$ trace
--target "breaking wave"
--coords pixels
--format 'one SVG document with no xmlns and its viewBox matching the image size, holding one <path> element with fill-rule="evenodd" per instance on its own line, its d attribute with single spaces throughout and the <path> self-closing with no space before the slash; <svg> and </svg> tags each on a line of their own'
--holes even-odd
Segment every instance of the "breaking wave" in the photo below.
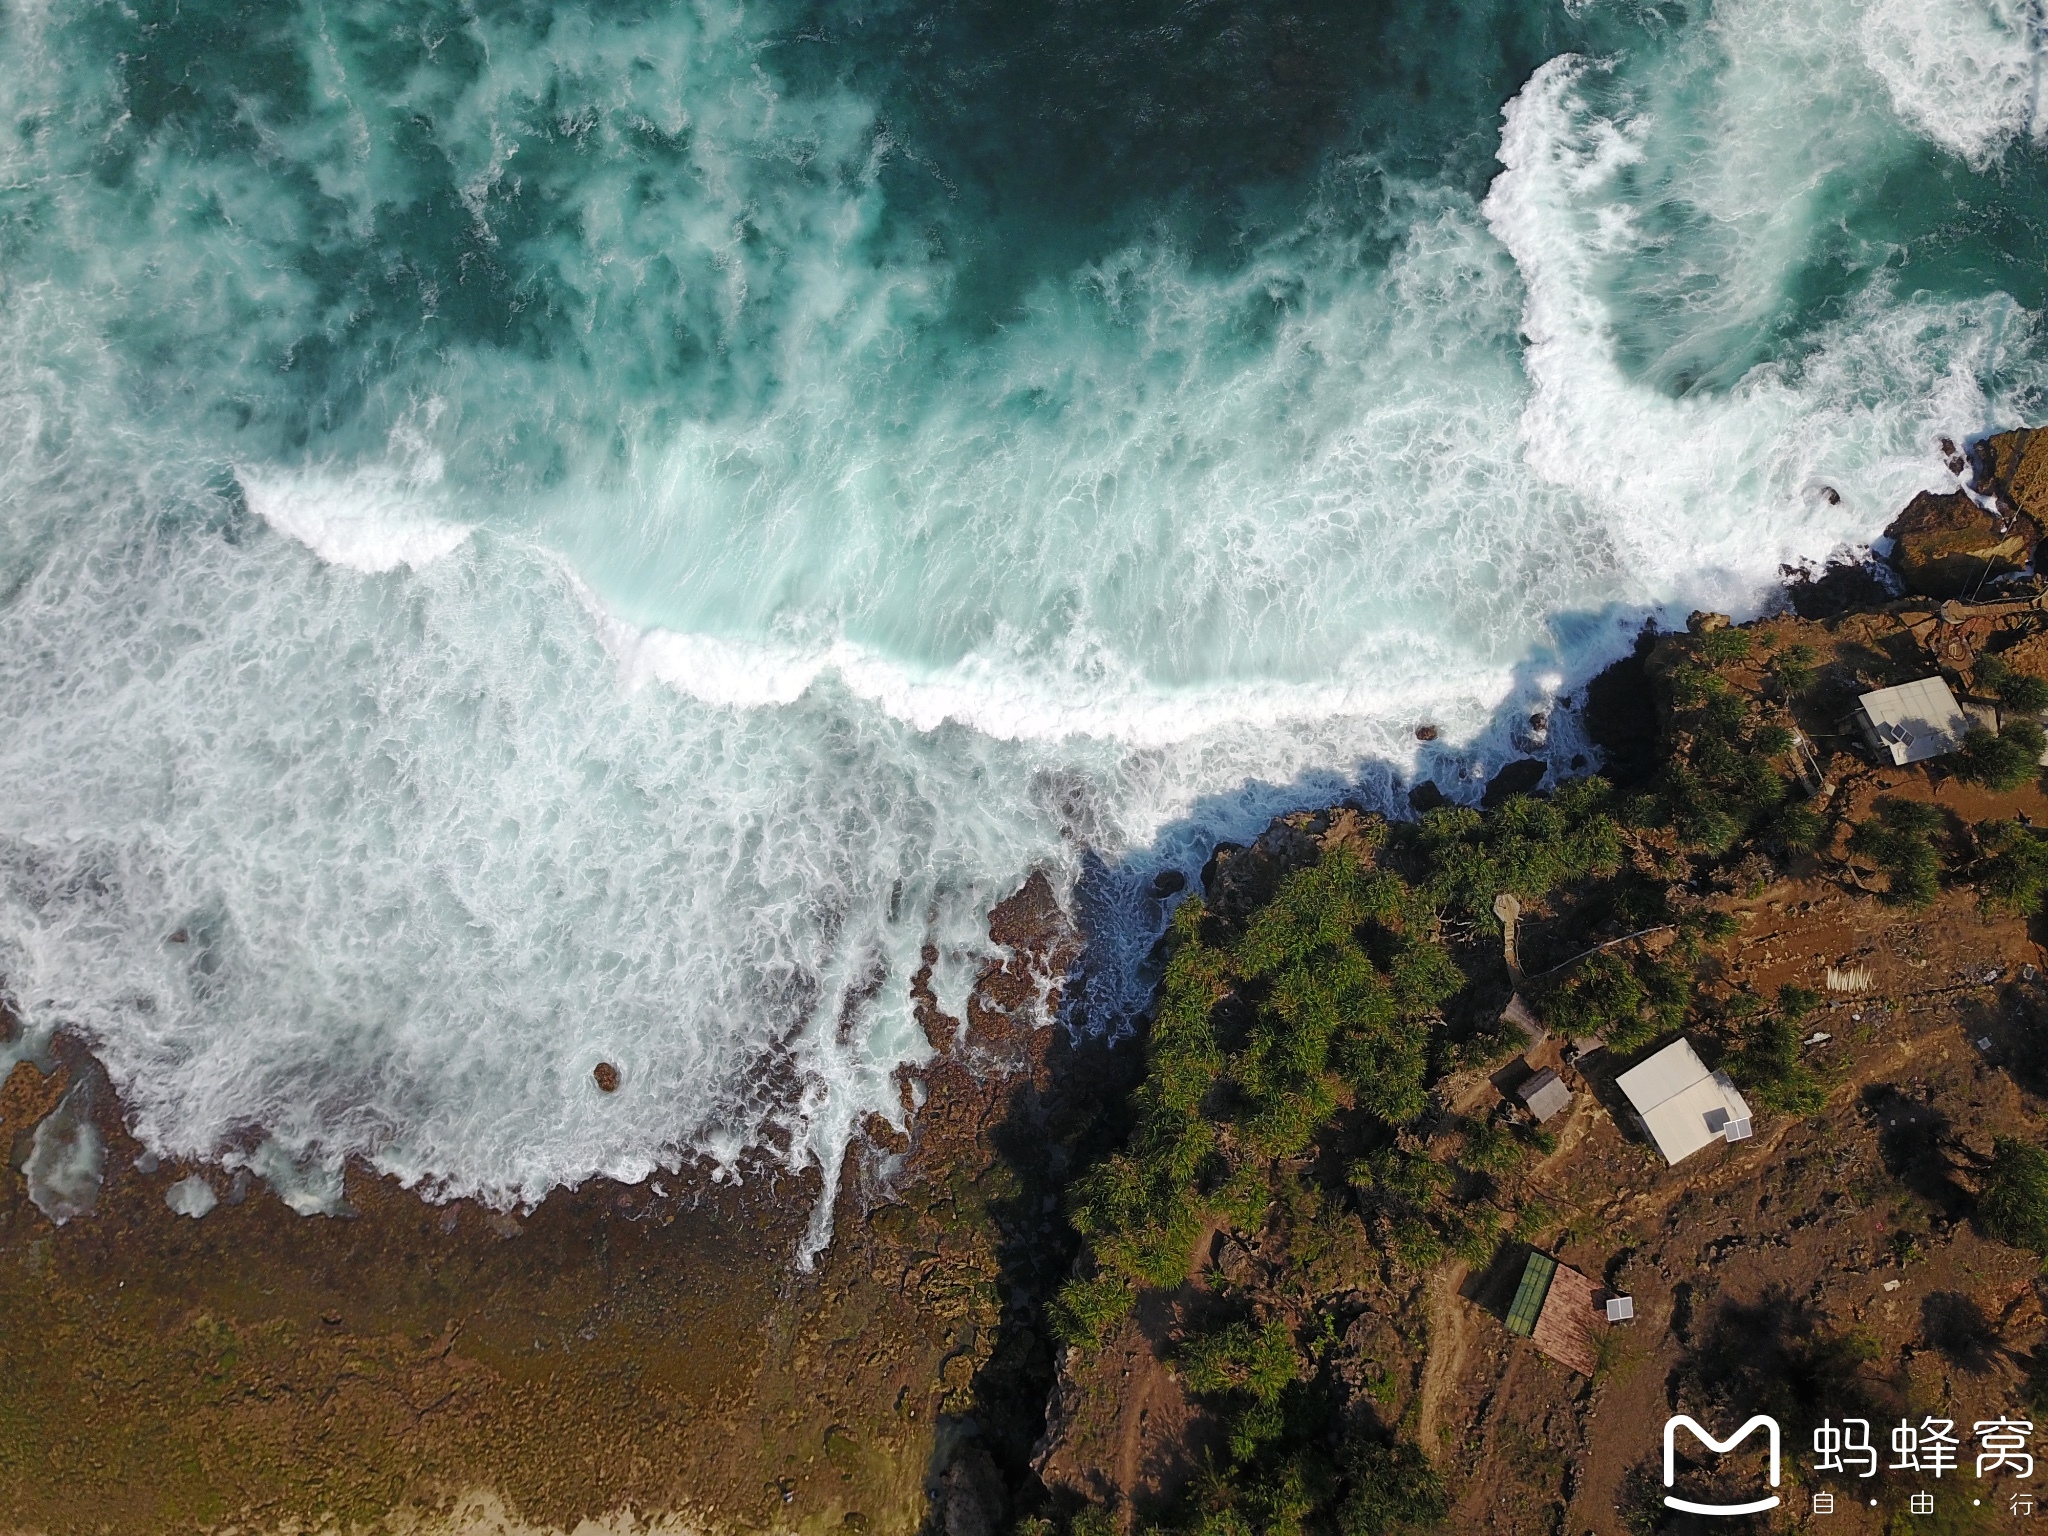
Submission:
<svg viewBox="0 0 2048 1536">
<path fill-rule="evenodd" d="M 717 7 L 92 7 L 57 2 L 0 11 L 0 667 L 0 975 L 37 1041 L 62 1026 L 93 1039 L 145 1143 L 167 1154 L 237 1159 L 319 1210 L 350 1154 L 436 1195 L 530 1203 L 560 1183 L 701 1163 L 836 1171 L 866 1115 L 903 1123 L 925 1042 L 909 994 L 928 951 L 940 1004 L 957 1014 L 986 949 L 986 911 L 1038 867 L 1070 893 L 1085 870 L 1104 963 L 1088 1022 L 1106 1027 L 1143 997 L 1139 965 L 1162 916 L 1149 881 L 1300 801 L 1349 794 L 1389 803 L 1422 772 L 1467 795 L 1551 713 L 1550 752 L 1584 749 L 1557 698 L 1626 644 L 1644 615 L 1763 604 L 1778 567 L 1870 538 L 1914 489 L 1947 483 L 1934 441 L 2015 422 L 2041 402 L 2037 17 L 1981 1 L 1622 6 L 1224 6 L 1166 38 L 1067 7 Z"/>
</svg>

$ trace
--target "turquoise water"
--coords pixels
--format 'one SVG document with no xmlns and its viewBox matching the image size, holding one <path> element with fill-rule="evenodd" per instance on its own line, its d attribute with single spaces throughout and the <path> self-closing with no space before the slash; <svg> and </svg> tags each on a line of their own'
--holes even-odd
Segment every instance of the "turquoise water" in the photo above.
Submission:
<svg viewBox="0 0 2048 1536">
<path fill-rule="evenodd" d="M 1934 443 L 2040 415 L 2047 202 L 2035 14 L 1985 0 L 1783 0 L 1776 4 L 586 4 L 8 4 L 0 12 L 0 843 L 0 973 L 35 1036 L 66 1025 L 94 1038 L 146 1141 L 166 1152 L 299 1167 L 303 1193 L 352 1152 L 434 1193 L 533 1201 L 556 1183 L 706 1160 L 724 1173 L 838 1163 L 863 1114 L 907 1115 L 901 1069 L 928 1054 L 907 996 L 928 945 L 939 997 L 956 1011 L 985 952 L 985 912 L 1035 867 L 1087 887 L 1102 945 L 1095 1022 L 1127 1006 L 1159 913 L 1145 886 L 1292 803 L 1347 793 L 1385 799 L 1421 771 L 1472 794 L 1526 719 L 1623 646 L 1645 613 L 1763 605 L 1778 566 L 1869 539 L 1916 488 L 1949 484 Z M 599 1059 L 625 1073 L 612 1098 L 589 1081 Z M 1544 750 L 1581 749 L 1566 712 Z"/>
</svg>

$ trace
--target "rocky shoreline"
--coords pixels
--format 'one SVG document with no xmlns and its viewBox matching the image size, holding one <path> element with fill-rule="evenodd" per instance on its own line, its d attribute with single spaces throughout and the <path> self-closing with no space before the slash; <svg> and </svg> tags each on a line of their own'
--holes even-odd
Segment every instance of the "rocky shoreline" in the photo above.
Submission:
<svg viewBox="0 0 2048 1536">
<path fill-rule="evenodd" d="M 2001 908 L 1995 883 L 2048 811 L 2037 773 L 1992 787 L 1943 760 L 1903 769 L 1867 765 L 1840 723 L 1859 689 L 1937 672 L 1995 729 L 2031 716 L 2015 678 L 2048 678 L 2048 588 L 2029 573 L 2048 507 L 2048 434 L 2012 433 L 1956 451 L 1957 491 L 1919 497 L 1889 529 L 1890 563 L 1792 575 L 1789 615 L 1656 636 L 1588 689 L 1583 714 L 1614 782 L 1555 794 L 1529 767 L 1472 813 L 1418 795 L 1423 822 L 1389 825 L 1356 806 L 1304 811 L 1212 859 L 1161 956 L 1237 956 L 1296 876 L 1348 861 L 1399 880 L 1440 962 L 1381 1049 L 1414 1047 L 1414 1105 L 1356 1067 L 1333 1067 L 1297 1131 L 1261 1142 L 1243 1105 L 1269 983 L 1240 959 L 1217 960 L 1215 1087 L 1185 1111 L 1221 1159 L 1192 1169 L 1162 1260 L 1118 1258 L 1144 1234 L 1098 1201 L 1104 1170 L 1141 1156 L 1163 1064 L 1160 1040 L 1076 1043 L 1049 1022 L 1083 941 L 1042 875 L 993 912 L 990 935 L 1010 956 L 982 974 L 963 1021 L 942 1017 L 922 977 L 912 991 L 936 1055 L 910 1137 L 870 1126 L 837 1193 L 836 1238 L 809 1276 L 790 1267 L 815 1187 L 590 1181 L 521 1217 L 423 1201 L 358 1167 L 345 1173 L 346 1217 L 305 1219 L 246 1178 L 198 1221 L 165 1202 L 186 1171 L 143 1158 L 109 1092 L 91 1098 L 107 1158 L 90 1210 L 57 1225 L 27 1195 L 36 1130 L 97 1067 L 79 1043 L 60 1041 L 50 1074 L 23 1063 L 0 1089 L 0 1316 L 0 1529 L 9 1532 L 723 1530 L 1085 1536 L 1134 1524 L 1197 1531 L 1283 1529 L 1270 1492 L 1282 1446 L 1307 1478 L 1295 1525 L 1365 1536 L 1419 1522 L 1459 1531 L 1634 1530 L 1642 1447 L 1598 1427 L 1662 1417 L 1664 1394 L 1718 1404 L 1758 1389 L 1728 1351 L 1815 1371 L 1799 1338 L 1862 1337 L 1873 1352 L 1844 1377 L 1857 1391 L 1937 1403 L 1994 1385 L 2022 1400 L 2047 1327 L 2036 1259 L 1987 1230 L 1976 1209 L 1998 1137 L 2041 1140 L 2048 1048 L 2037 891 Z M 1613 1085 L 1632 1032 L 1678 1019 L 1768 1100 L 1754 1142 L 1664 1170 L 1628 1130 Z M 1530 1353 L 1500 1327 L 1497 1291 L 1519 1245 L 1538 1245 L 1636 1297 L 1640 1316 L 1589 1380 Z M 1260 1397 L 1222 1343 L 1249 1328 L 1284 1357 L 1290 1428 L 1245 1440 Z M 1684 975 L 1679 1013 L 1591 999 L 1572 964 L 1591 944 L 1638 980 Z M 1516 1119 L 1501 1077 L 1521 1061 L 1559 1072 L 1573 1107 L 1539 1134 Z M 1527 874 L 1531 805 L 1613 849 Z M 1784 1046 L 1785 987 L 1826 1011 L 1818 1047 Z M 1448 1207 L 1395 1189 L 1403 1159 L 1452 1169 Z M 1520 956 L 1509 966 L 1491 907 L 1498 890 L 1521 892 Z M 1598 1004 L 1609 1048 L 1565 1057 L 1566 1023 Z M 1778 1294 L 1796 1297 L 1802 1336 L 1742 1321 Z M 1534 1045 L 1502 1024 L 1521 994 L 1555 1033 Z M 1112 1280 L 1122 1300 L 1084 1328 L 1079 1302 Z M 1377 939 L 1362 952 L 1387 977 L 1400 956 Z"/>
<path fill-rule="evenodd" d="M 1002 1501 L 996 1456 L 1021 1465 L 1040 1430 L 1035 1416 L 970 1431 L 982 1395 L 1025 1403 L 1051 1365 L 1015 1300 L 1060 1253 L 1038 1150 L 1089 1136 L 1049 1087 L 1057 1074 L 1112 1092 L 1128 1051 L 1074 1074 L 1064 1032 L 1036 1026 L 1072 956 L 1073 935 L 1042 876 L 996 909 L 991 927 L 1012 956 L 980 977 L 964 1031 L 921 996 L 938 1057 L 919 1073 L 931 1098 L 907 1141 L 877 1121 L 850 1161 L 837 1204 L 838 1237 L 809 1276 L 791 1265 L 817 1192 L 815 1179 L 723 1184 L 663 1177 L 635 1187 L 595 1179 L 520 1216 L 461 1203 L 433 1205 L 358 1166 L 345 1171 L 346 1216 L 306 1218 L 245 1177 L 198 1221 L 172 1211 L 164 1196 L 189 1170 L 155 1164 L 127 1134 L 110 1092 L 93 1098 L 106 1172 L 90 1211 L 56 1225 L 30 1202 L 22 1172 L 34 1128 L 95 1065 L 81 1045 L 60 1038 L 51 1074 L 22 1062 L 0 1090 L 0 1127 L 13 1153 L 0 1196 L 0 1529 L 8 1532 L 375 1529 L 430 1531 L 611 1529 L 916 1530 L 936 1504 L 973 1530 L 977 1501 Z"/>
</svg>

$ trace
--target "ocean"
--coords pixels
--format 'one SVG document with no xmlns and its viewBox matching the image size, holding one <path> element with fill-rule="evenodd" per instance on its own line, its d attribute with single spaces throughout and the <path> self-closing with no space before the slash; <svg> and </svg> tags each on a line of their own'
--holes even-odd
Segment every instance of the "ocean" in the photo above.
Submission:
<svg viewBox="0 0 2048 1536">
<path fill-rule="evenodd" d="M 1466 800 L 1510 757 L 1587 753 L 1564 698 L 1650 619 L 1768 607 L 1781 567 L 1868 543 L 1915 490 L 1953 485 L 1936 443 L 2040 419 L 2048 373 L 2048 129 L 2034 0 L 1568 0 L 1390 4 L 1017 0 L 533 3 L 3 0 L 0 43 L 0 980 L 34 1053 L 60 1028 L 91 1042 L 150 1148 L 259 1170 L 305 1211 L 333 1209 L 350 1156 L 438 1197 L 531 1204 L 559 1184 L 691 1165 L 728 1179 L 815 1168 L 830 1188 L 866 1116 L 906 1123 L 927 1044 L 909 1001 L 920 966 L 956 1015 L 988 950 L 986 912 L 1037 869 L 1086 912 L 1095 945 L 1074 1027 L 1127 1023 L 1165 910 L 1151 883 L 1286 809 L 1351 797 L 1396 809 L 1424 775 Z"/>
</svg>

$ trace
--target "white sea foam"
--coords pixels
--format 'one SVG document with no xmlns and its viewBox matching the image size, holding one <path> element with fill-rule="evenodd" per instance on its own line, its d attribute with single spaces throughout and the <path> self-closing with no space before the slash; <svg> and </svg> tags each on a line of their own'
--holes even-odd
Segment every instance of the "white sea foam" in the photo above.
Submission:
<svg viewBox="0 0 2048 1536">
<path fill-rule="evenodd" d="M 91 1092 L 87 1084 L 81 1081 L 71 1087 L 53 1110 L 35 1126 L 28 1157 L 23 1169 L 30 1201 L 53 1223 L 60 1226 L 94 1209 L 103 1178 L 105 1147 L 91 1116 Z"/>
<path fill-rule="evenodd" d="M 2038 0 L 1873 0 L 1861 17 L 1857 31 L 1865 62 L 1884 84 L 1900 117 L 1977 168 L 1989 166 L 2019 137 L 2041 138 L 2048 130 L 2042 111 L 2042 24 Z"/>
<path fill-rule="evenodd" d="M 439 519 L 421 510 L 418 499 L 421 481 L 376 469 L 349 474 L 318 470 L 292 473 L 244 466 L 236 471 L 248 506 L 270 526 L 307 546 L 323 560 L 363 573 L 384 573 L 403 567 L 416 569 L 446 557 L 461 546 L 473 531 L 471 527 Z"/>
<path fill-rule="evenodd" d="M 1680 166 L 1643 167 L 1653 124 L 1646 110 L 1604 111 L 1590 103 L 1587 81 L 1608 67 L 1568 56 L 1547 63 L 1506 110 L 1499 176 L 1484 206 L 1489 223 L 1513 255 L 1527 285 L 1525 361 L 1535 389 L 1520 423 L 1530 468 L 1604 509 L 1634 568 L 1654 582 L 1683 583 L 1725 607 L 1749 609 L 1772 570 L 1865 537 L 1915 490 L 1954 483 L 1928 449 L 1937 436 L 1990 413 L 1980 381 L 2005 335 L 2025 324 L 2008 299 L 1940 303 L 1873 290 L 1794 369 L 1774 363 L 1754 367 L 1728 390 L 1678 395 L 1644 387 L 1618 361 L 1613 308 L 1630 294 L 1617 274 L 1644 245 L 1637 190 L 1645 179 L 1682 185 L 1708 218 L 1761 225 L 1759 244 L 1771 244 L 1799 158 L 1829 155 L 1825 97 L 1806 118 L 1807 143 L 1780 124 L 1771 144 L 1697 146 Z M 1769 306 L 1772 274 L 1755 272 L 1753 248 L 1722 278 L 1732 303 Z M 1745 61 L 1756 72 L 1790 75 L 1797 60 Z"/>
<path fill-rule="evenodd" d="M 1492 194 L 1389 174 L 1376 151 L 1332 154 L 1293 213 L 1222 262 L 1159 227 L 1024 283 L 1000 325 L 961 340 L 946 325 L 959 270 L 937 242 L 892 226 L 876 108 L 836 86 L 786 89 L 753 12 L 673 7 L 641 27 L 565 12 L 541 48 L 507 24 L 475 21 L 482 72 L 422 70 L 407 88 L 459 185 L 465 236 L 531 281 L 482 334 L 438 325 L 452 288 L 388 315 L 392 270 L 349 290 L 347 322 L 318 282 L 417 202 L 407 162 L 332 37 L 304 40 L 315 89 L 303 113 L 236 107 L 263 154 L 228 165 L 190 157 L 175 135 L 133 142 L 122 188 L 104 189 L 102 144 L 134 131 L 96 61 L 40 23 L 33 66 L 0 78 L 5 185 L 31 204 L 0 318 L 0 973 L 38 1045 L 62 1025 L 93 1039 L 147 1146 L 255 1169 L 300 1210 L 334 1209 L 351 1154 L 430 1193 L 529 1203 L 559 1184 L 697 1163 L 734 1178 L 764 1165 L 836 1174 L 866 1114 L 903 1123 L 901 1072 L 928 1057 L 909 982 L 935 950 L 934 992 L 956 1018 L 987 950 L 987 910 L 1040 868 L 1092 926 L 1091 1019 L 1108 1024 L 1138 1005 L 1162 911 L 1149 880 L 1299 804 L 1353 795 L 1390 806 L 1422 774 L 1469 800 L 1550 711 L 1547 751 L 1564 763 L 1585 744 L 1554 697 L 1626 646 L 1643 616 L 1767 602 L 1776 566 L 1869 538 L 1912 490 L 1944 477 L 1933 437 L 2007 423 L 2042 380 L 2029 318 L 1998 295 L 1947 299 L 1871 281 L 1813 322 L 1794 303 L 1848 179 L 1876 179 L 1939 131 L 1874 83 L 1868 49 L 1927 83 L 1910 17 L 1728 0 L 1711 20 L 1619 61 L 1547 64 L 1509 106 Z M 296 165 L 322 200 L 281 196 L 270 165 Z M 663 155 L 680 165 L 663 199 L 640 194 Z M 539 308 L 573 322 L 519 344 Z"/>
<path fill-rule="evenodd" d="M 165 1192 L 165 1204 L 176 1214 L 195 1219 L 204 1217 L 218 1205 L 219 1199 L 210 1182 L 204 1175 L 195 1173 L 175 1182 Z"/>
</svg>

